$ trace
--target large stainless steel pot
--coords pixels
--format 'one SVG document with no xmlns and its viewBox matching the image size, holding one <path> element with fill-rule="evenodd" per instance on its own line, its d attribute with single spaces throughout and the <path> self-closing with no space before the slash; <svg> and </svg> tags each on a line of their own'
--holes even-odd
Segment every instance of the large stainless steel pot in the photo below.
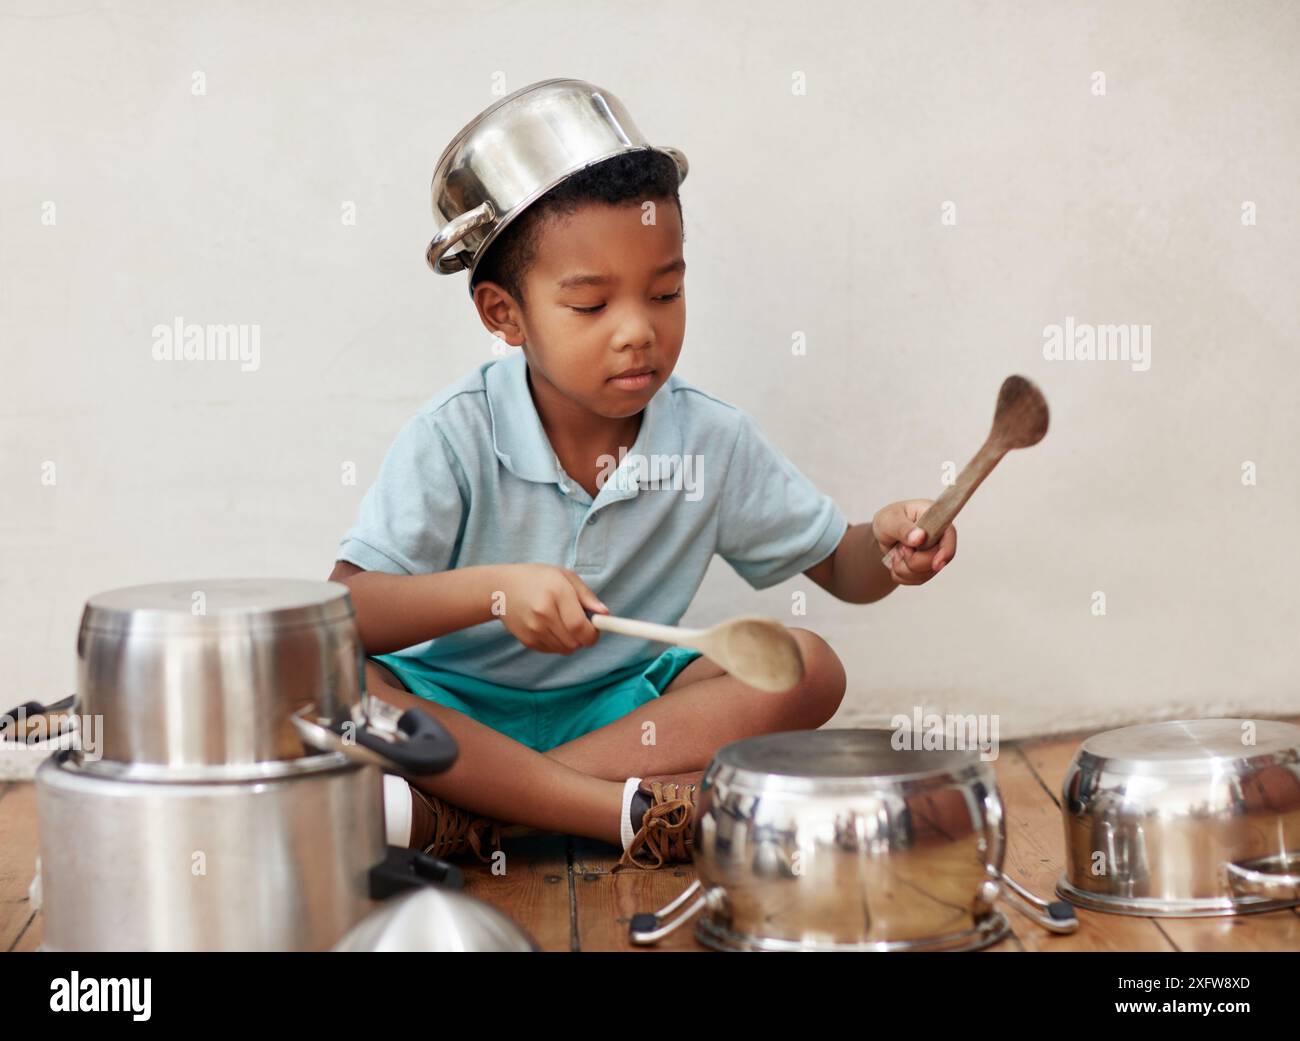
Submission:
<svg viewBox="0 0 1300 1041">
<path fill-rule="evenodd" d="M 699 880 L 670 905 L 653 915 L 637 915 L 630 930 L 633 943 L 654 943 L 699 910 L 695 934 L 702 943 L 721 950 L 772 951 L 858 951 L 969 950 L 995 943 L 1008 933 L 1008 920 L 994 905 L 1002 891 L 1006 824 L 993 770 L 972 751 L 896 750 L 884 730 L 822 730 L 763 735 L 720 748 L 702 779 L 698 800 L 694 858 Z M 1045 903 L 1013 884 L 1008 895 L 1027 914 L 1052 931 L 1070 932 L 1078 925 L 1067 905 Z M 691 901 L 675 921 L 663 920 Z"/>
<path fill-rule="evenodd" d="M 490 245 L 527 206 L 572 173 L 624 152 L 647 149 L 663 152 L 676 162 L 681 183 L 689 172 L 686 157 L 679 149 L 649 145 L 622 103 L 608 91 L 582 80 L 557 78 L 534 83 L 496 102 L 463 128 L 445 150 L 436 165 L 431 185 L 434 216 L 444 223 L 428 247 L 425 259 L 436 272 L 444 275 L 468 269 L 471 293 L 473 272 Z"/>
<path fill-rule="evenodd" d="M 1235 719 L 1210 719 L 1154 723 L 1124 728 L 1089 737 L 1076 752 L 1062 785 L 1067 865 L 1057 893 L 1077 905 L 1095 910 L 1146 916 L 1189 917 L 1244 914 L 1300 905 L 1300 727 L 1282 722 Z"/>
<path fill-rule="evenodd" d="M 300 759 L 300 772 L 253 783 L 118 781 L 89 773 L 62 753 L 43 762 L 36 774 L 45 950 L 78 951 L 325 950 L 371 910 L 369 871 L 385 861 L 380 773 L 333 754 Z"/>
<path fill-rule="evenodd" d="M 44 762 L 36 775 L 45 948 L 57 950 L 314 950 L 327 949 L 372 908 L 372 899 L 428 880 L 458 884 L 457 869 L 410 851 L 386 851 L 382 784 L 377 766 L 412 776 L 436 773 L 455 761 L 456 744 L 429 714 L 414 709 L 403 713 L 364 696 L 362 651 L 346 587 L 336 583 L 254 579 L 166 583 L 103 593 L 87 602 L 78 642 L 81 684 L 77 715 L 102 714 L 103 747 L 94 755 L 71 749 Z"/>
</svg>

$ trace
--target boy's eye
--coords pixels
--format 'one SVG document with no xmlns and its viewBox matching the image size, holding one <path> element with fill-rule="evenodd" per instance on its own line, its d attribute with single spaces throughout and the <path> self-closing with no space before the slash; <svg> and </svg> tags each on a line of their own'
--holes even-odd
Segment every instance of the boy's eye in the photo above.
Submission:
<svg viewBox="0 0 1300 1041">
<path fill-rule="evenodd" d="M 589 315 L 597 313 L 604 308 L 605 304 L 593 305 L 595 306 L 584 307 L 569 305 L 571 310 L 579 314 Z M 680 297 L 682 292 L 680 288 L 674 292 L 658 296 L 654 299 L 661 302 L 669 302 Z"/>
</svg>

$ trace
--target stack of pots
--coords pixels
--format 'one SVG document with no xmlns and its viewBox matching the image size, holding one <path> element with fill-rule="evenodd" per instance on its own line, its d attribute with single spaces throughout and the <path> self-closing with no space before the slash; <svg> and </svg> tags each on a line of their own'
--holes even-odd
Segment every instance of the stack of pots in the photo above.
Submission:
<svg viewBox="0 0 1300 1041">
<path fill-rule="evenodd" d="M 407 857 L 386 848 L 381 767 L 416 777 L 448 769 L 456 757 L 456 743 L 426 712 L 399 712 L 364 695 L 363 654 L 348 590 L 338 583 L 272 579 L 227 579 L 136 586 L 96 595 L 85 606 L 78 639 L 78 718 L 98 717 L 96 728 L 83 725 L 80 747 L 51 756 L 36 773 L 45 949 L 56 950 L 327 950 L 404 877 L 455 883 L 455 870 L 414 853 Z M 87 747 L 90 734 L 99 734 L 98 747 Z"/>
</svg>

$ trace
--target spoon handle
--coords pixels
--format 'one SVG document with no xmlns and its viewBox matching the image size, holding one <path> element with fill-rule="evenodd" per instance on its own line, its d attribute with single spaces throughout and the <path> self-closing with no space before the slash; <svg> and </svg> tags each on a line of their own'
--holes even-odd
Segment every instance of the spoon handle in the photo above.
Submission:
<svg viewBox="0 0 1300 1041">
<path fill-rule="evenodd" d="M 913 548 L 918 551 L 928 549 L 934 546 L 974 492 L 1006 453 L 1006 449 L 989 438 L 963 469 L 954 483 L 946 488 L 918 519 L 917 525 L 925 531 L 927 536 L 921 545 Z M 881 559 L 884 566 L 890 566 L 893 548 Z"/>
<path fill-rule="evenodd" d="M 693 642 L 700 633 L 696 630 L 595 613 L 589 613 L 593 625 L 598 629 L 615 633 L 666 643 L 685 646 L 693 646 Z"/>
</svg>

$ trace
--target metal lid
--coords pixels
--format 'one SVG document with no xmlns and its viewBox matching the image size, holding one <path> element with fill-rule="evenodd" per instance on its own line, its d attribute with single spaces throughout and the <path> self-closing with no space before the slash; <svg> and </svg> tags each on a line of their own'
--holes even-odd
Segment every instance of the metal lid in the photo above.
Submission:
<svg viewBox="0 0 1300 1041">
<path fill-rule="evenodd" d="M 1106 770 L 1116 772 L 1165 772 L 1187 768 L 1202 773 L 1208 762 L 1252 759 L 1263 756 L 1300 757 L 1300 726 L 1279 721 L 1239 719 L 1201 719 L 1172 721 L 1130 726 L 1095 735 L 1083 741 L 1079 754 L 1103 761 Z"/>
<path fill-rule="evenodd" d="M 169 635 L 213 633 L 229 629 L 278 629 L 343 620 L 354 614 L 347 586 L 336 582 L 278 578 L 253 578 L 177 581 L 121 588 L 96 594 L 87 601 L 81 622 L 82 630 Z"/>
<path fill-rule="evenodd" d="M 761 735 L 729 744 L 717 752 L 714 762 L 754 777 L 762 777 L 782 788 L 788 782 L 851 782 L 873 786 L 877 783 L 953 774 L 981 765 L 978 750 L 909 748 L 894 730 L 850 729 L 812 730 Z"/>
</svg>

